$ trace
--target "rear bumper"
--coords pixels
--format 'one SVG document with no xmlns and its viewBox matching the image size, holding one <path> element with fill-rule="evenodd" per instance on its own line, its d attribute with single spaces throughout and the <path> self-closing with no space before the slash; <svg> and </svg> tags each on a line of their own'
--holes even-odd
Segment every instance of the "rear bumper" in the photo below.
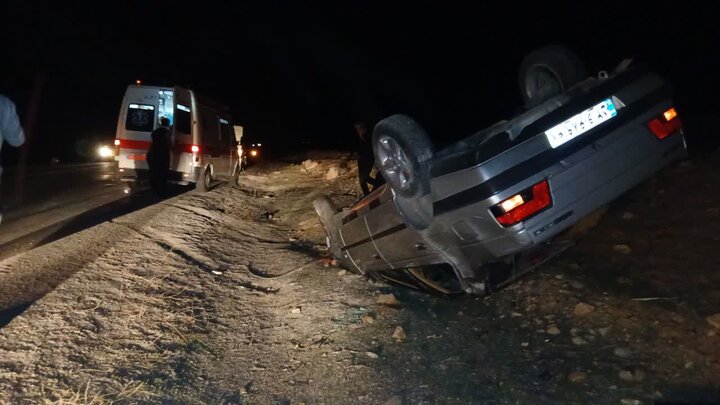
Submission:
<svg viewBox="0 0 720 405">
<path fill-rule="evenodd" d="M 610 133 L 605 137 L 528 178 L 490 197 L 436 216 L 432 226 L 420 233 L 452 264 L 461 265 L 471 263 L 478 265 L 517 253 L 544 242 L 572 225 L 585 216 L 631 189 L 670 163 L 686 156 L 685 140 L 682 131 L 660 141 L 641 125 L 632 125 Z M 549 181 L 552 198 L 552 206 L 514 226 L 504 227 L 498 223 L 490 212 L 490 207 L 526 188 L 545 179 Z"/>
<path fill-rule="evenodd" d="M 121 181 L 128 182 L 146 181 L 150 179 L 149 170 L 143 169 L 131 169 L 121 168 L 119 171 L 119 177 Z M 197 182 L 200 171 L 198 167 L 191 173 L 187 173 L 169 170 L 168 175 L 168 181 L 174 183 L 184 184 Z"/>
</svg>

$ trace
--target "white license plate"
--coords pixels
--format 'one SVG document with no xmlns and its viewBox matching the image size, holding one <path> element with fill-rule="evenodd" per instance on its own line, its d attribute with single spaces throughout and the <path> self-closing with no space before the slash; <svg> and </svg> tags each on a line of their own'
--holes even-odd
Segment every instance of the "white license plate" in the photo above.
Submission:
<svg viewBox="0 0 720 405">
<path fill-rule="evenodd" d="M 611 99 L 607 99 L 594 106 L 545 131 L 546 136 L 552 148 L 556 148 L 592 129 L 616 116 L 617 111 Z"/>
</svg>

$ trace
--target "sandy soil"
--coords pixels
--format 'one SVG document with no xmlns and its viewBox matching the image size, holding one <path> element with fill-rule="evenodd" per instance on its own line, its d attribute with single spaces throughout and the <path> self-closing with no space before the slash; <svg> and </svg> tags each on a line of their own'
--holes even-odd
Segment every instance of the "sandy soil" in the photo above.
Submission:
<svg viewBox="0 0 720 405">
<path fill-rule="evenodd" d="M 720 402 L 720 331 L 708 317 L 720 311 L 719 235 L 720 212 L 717 208 L 720 158 L 672 166 L 612 205 L 594 228 L 572 248 L 513 285 L 488 297 L 469 296 L 446 300 L 371 281 L 330 265 L 323 243 L 324 235 L 311 207 L 312 198 L 326 192 L 342 207 L 358 199 L 353 165 L 350 157 L 327 152 L 249 168 L 238 187 L 223 186 L 205 194 L 191 193 L 174 198 L 0 262 L 0 309 L 33 304 L 0 331 L 0 403 L 61 403 L 276 404 L 593 403 L 622 404 Z M 308 157 L 319 164 L 308 172 L 300 162 Z M 334 165 L 341 176 L 329 181 L 324 177 Z M 392 293 L 398 303 L 378 304 Z"/>
</svg>

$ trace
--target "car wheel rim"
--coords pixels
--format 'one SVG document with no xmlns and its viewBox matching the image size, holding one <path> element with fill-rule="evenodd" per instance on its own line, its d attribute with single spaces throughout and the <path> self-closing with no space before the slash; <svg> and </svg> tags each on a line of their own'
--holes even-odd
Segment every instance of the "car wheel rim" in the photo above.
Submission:
<svg viewBox="0 0 720 405">
<path fill-rule="evenodd" d="M 208 190 L 209 189 L 211 181 L 210 180 L 210 173 L 209 169 L 206 169 L 206 172 L 204 180 L 205 186 Z"/>
<path fill-rule="evenodd" d="M 413 181 L 413 172 L 409 158 L 403 149 L 396 140 L 388 136 L 384 136 L 379 139 L 378 157 L 379 161 L 379 166 L 387 180 L 395 188 L 403 191 L 407 191 L 411 188 Z"/>
<path fill-rule="evenodd" d="M 562 84 L 557 74 L 553 70 L 546 66 L 542 65 L 537 65 L 530 70 L 526 76 L 526 95 L 531 98 L 541 95 L 548 94 L 558 94 L 563 91 Z"/>
</svg>

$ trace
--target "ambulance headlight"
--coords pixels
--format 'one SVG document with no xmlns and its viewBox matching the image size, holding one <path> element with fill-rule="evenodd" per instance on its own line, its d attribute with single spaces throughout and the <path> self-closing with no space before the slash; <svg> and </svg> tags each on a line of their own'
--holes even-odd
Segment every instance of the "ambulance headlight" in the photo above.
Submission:
<svg viewBox="0 0 720 405">
<path fill-rule="evenodd" d="M 111 157 L 114 155 L 113 150 L 109 146 L 103 145 L 98 148 L 98 155 L 102 158 L 106 158 Z"/>
</svg>

